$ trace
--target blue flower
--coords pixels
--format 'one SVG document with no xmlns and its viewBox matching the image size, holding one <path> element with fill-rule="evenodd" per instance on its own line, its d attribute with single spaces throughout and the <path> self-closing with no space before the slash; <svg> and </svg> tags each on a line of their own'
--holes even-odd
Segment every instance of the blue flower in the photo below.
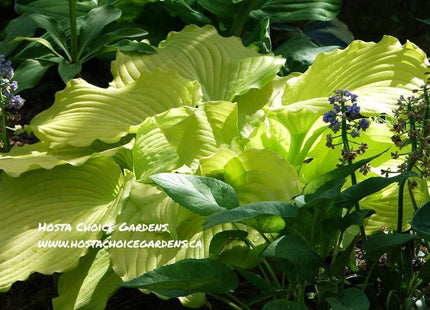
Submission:
<svg viewBox="0 0 430 310">
<path fill-rule="evenodd" d="M 0 55 L 0 89 L 2 96 L 3 103 L 5 108 L 12 109 L 20 109 L 23 105 L 25 101 L 20 95 L 14 95 L 12 92 L 16 91 L 18 87 L 18 83 L 15 81 L 11 81 L 14 75 L 14 71 L 9 60 L 5 60 L 4 55 Z"/>
<path fill-rule="evenodd" d="M 347 107 L 347 113 L 349 113 L 350 117 L 353 118 L 358 115 L 360 111 L 360 107 L 356 104 L 358 103 L 353 103 L 352 105 Z"/>
<path fill-rule="evenodd" d="M 327 123 L 332 122 L 335 120 L 336 120 L 337 113 L 335 111 L 331 110 L 329 111 L 323 115 L 323 121 Z"/>
<path fill-rule="evenodd" d="M 361 128 L 364 132 L 369 126 L 369 122 L 364 118 L 360 119 L 360 120 L 357 127 L 360 131 Z"/>
</svg>

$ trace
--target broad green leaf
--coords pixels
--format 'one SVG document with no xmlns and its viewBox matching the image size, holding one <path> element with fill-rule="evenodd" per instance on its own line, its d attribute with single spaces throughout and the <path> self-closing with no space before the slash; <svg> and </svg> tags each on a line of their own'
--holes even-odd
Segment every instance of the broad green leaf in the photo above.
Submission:
<svg viewBox="0 0 430 310">
<path fill-rule="evenodd" d="M 260 88 L 273 79 L 285 60 L 279 57 L 258 54 L 255 50 L 245 48 L 238 37 L 225 38 L 220 36 L 214 27 L 208 26 L 201 28 L 190 25 L 180 32 L 173 32 L 169 34 L 166 40 L 162 42 L 154 55 L 127 55 L 119 53 L 117 59 L 113 62 L 112 71 L 115 78 L 112 85 L 116 87 L 121 87 L 139 78 L 142 71 L 151 71 L 156 69 L 175 70 L 185 78 L 198 81 L 202 88 L 204 100 L 225 100 L 232 101 L 237 96 L 245 93 L 253 88 Z"/>
<path fill-rule="evenodd" d="M 212 178 L 190 175 L 171 173 L 161 173 L 150 177 L 153 182 L 159 186 L 176 202 L 182 206 L 200 215 L 208 215 L 228 209 L 233 209 L 239 205 L 239 201 L 233 188 L 229 185 L 219 180 Z"/>
<path fill-rule="evenodd" d="M 18 12 L 29 13 L 38 13 L 49 16 L 59 18 L 69 18 L 69 0 L 58 0 L 54 2 L 50 0 L 42 0 L 30 1 L 30 3 L 22 3 L 22 1 L 18 0 L 15 7 Z M 96 2 L 89 0 L 84 1 L 77 1 L 76 6 L 77 15 L 80 16 L 87 14 L 92 8 L 96 7 Z"/>
<path fill-rule="evenodd" d="M 430 201 L 429 201 L 419 208 L 414 214 L 412 218 L 411 223 L 412 229 L 418 233 L 419 235 L 428 240 L 430 239 L 430 221 L 429 223 L 430 215 Z"/>
<path fill-rule="evenodd" d="M 0 43 L 0 50 L 2 54 L 3 54 L 5 58 L 9 58 L 12 53 L 18 48 L 18 44 L 13 45 L 8 43 L 16 37 L 29 37 L 33 36 L 37 29 L 37 27 L 32 19 L 30 15 L 20 15 L 20 16 L 8 22 L 8 23 L 3 31 L 4 35 L 5 35 L 3 39 Z"/>
<path fill-rule="evenodd" d="M 354 40 L 354 36 L 349 30 L 347 26 L 338 19 L 336 18 L 329 21 L 317 21 L 309 23 L 303 30 L 304 34 L 315 42 L 322 46 L 336 45 L 342 47 L 346 47 Z"/>
<path fill-rule="evenodd" d="M 67 44 L 66 35 L 64 31 L 59 24 L 56 19 L 44 15 L 38 14 L 32 14 L 31 17 L 37 26 L 46 30 L 50 37 L 57 45 L 68 58 L 69 62 L 71 59 L 71 55 L 68 48 Z"/>
<path fill-rule="evenodd" d="M 349 226 L 355 225 L 359 226 L 363 225 L 363 221 L 367 218 L 374 214 L 376 212 L 373 210 L 366 209 L 364 210 L 357 210 L 350 213 L 349 213 L 342 218 L 341 223 L 340 221 L 342 231 L 346 230 Z"/>
<path fill-rule="evenodd" d="M 252 11 L 251 12 L 251 16 L 257 18 L 262 18 L 268 15 L 273 22 L 280 22 L 280 23 L 309 20 L 331 20 L 338 14 L 341 8 L 342 0 L 325 0 L 321 1 L 313 0 L 304 1 L 286 0 L 269 0 L 265 1 L 261 1 L 262 5 Z"/>
<path fill-rule="evenodd" d="M 331 297 L 327 298 L 327 302 L 329 303 L 333 310 L 348 310 L 352 309 L 357 310 L 368 310 L 370 306 L 370 303 L 365 293 L 362 289 L 352 287 L 341 291 L 339 295 L 335 297 Z"/>
<path fill-rule="evenodd" d="M 50 50 L 54 55 L 60 57 L 58 58 L 63 58 L 63 56 L 58 53 L 54 48 L 49 41 L 43 38 L 24 37 L 15 37 L 11 42 L 13 43 L 22 41 L 26 41 L 35 42 L 40 44 L 44 46 Z"/>
<path fill-rule="evenodd" d="M 335 180 L 343 179 L 348 177 L 362 166 L 370 162 L 382 154 L 382 153 L 375 156 L 360 160 L 350 165 L 346 165 L 338 167 L 318 177 L 313 179 L 306 185 L 305 189 L 305 193 L 312 193 L 316 191 L 319 187 L 323 186 L 328 182 Z"/>
<path fill-rule="evenodd" d="M 283 299 L 279 300 L 274 300 L 269 302 L 265 304 L 262 310 L 308 310 L 308 308 L 303 304 Z"/>
<path fill-rule="evenodd" d="M 292 218 L 296 217 L 298 213 L 298 208 L 288 203 L 280 201 L 264 201 L 262 202 L 257 202 L 239 206 L 235 208 L 230 210 L 226 210 L 210 215 L 207 220 L 204 224 L 204 228 L 207 229 L 221 224 L 237 222 L 253 218 L 258 216 L 265 215 L 275 215 L 284 218 Z"/>
<path fill-rule="evenodd" d="M 245 151 L 238 156 L 231 159 L 224 167 L 224 180 L 234 188 L 242 205 L 243 204 L 260 201 L 288 201 L 301 192 L 301 184 L 297 174 L 293 167 L 283 158 L 274 152 L 267 150 L 250 149 Z"/>
<path fill-rule="evenodd" d="M 222 231 L 230 230 L 245 229 L 245 225 L 235 224 L 227 224 L 203 231 L 204 218 L 186 209 L 175 203 L 162 191 L 152 185 L 135 182 L 126 205 L 117 220 L 118 225 L 112 234 L 112 241 L 119 242 L 126 240 L 145 242 L 141 247 L 120 247 L 110 248 L 112 266 L 115 272 L 120 276 L 123 281 L 128 281 L 156 268 L 179 261 L 186 258 L 207 258 L 209 254 L 209 246 L 213 236 Z M 124 227 L 120 230 L 122 223 L 127 227 L 146 224 L 160 225 L 161 231 L 137 231 L 129 230 Z M 246 247 L 244 251 L 243 244 L 230 244 L 223 254 L 228 256 L 228 251 L 234 252 L 235 248 L 240 248 L 241 257 L 254 257 L 253 252 Z M 256 247 L 262 243 L 256 232 L 248 229 L 249 235 L 248 240 Z M 242 259 L 241 267 L 248 268 L 255 265 L 256 258 L 251 261 Z M 170 246 L 162 242 L 171 242 Z M 166 226 L 166 231 L 162 230 Z"/>
<path fill-rule="evenodd" d="M 56 166 L 67 164 L 74 166 L 79 166 L 85 163 L 91 158 L 102 156 L 111 157 L 118 153 L 121 149 L 131 149 L 133 142 L 119 146 L 115 145 L 101 148 L 94 146 L 86 148 L 72 148 L 70 147 L 52 150 L 43 142 L 33 144 L 27 144 L 21 147 L 13 147 L 10 152 L 0 156 L 0 167 L 4 172 L 13 177 L 18 177 L 24 172 L 41 168 L 50 170 Z"/>
<path fill-rule="evenodd" d="M 15 71 L 14 80 L 18 81 L 19 88 L 18 89 L 19 92 L 26 89 L 36 86 L 48 70 L 53 64 L 49 63 L 45 63 L 37 60 L 31 59 L 27 59 L 21 63 Z"/>
<path fill-rule="evenodd" d="M 221 19 L 232 17 L 236 15 L 240 12 L 241 8 L 243 8 L 240 3 L 238 4 L 234 2 L 231 0 L 197 0 L 197 3 L 203 7 L 205 9 L 214 14 Z"/>
<path fill-rule="evenodd" d="M 248 235 L 248 232 L 241 230 L 229 230 L 223 231 L 218 233 L 212 238 L 209 249 L 209 258 L 219 260 L 218 257 L 229 244 L 238 240 L 240 241 L 244 241 Z"/>
<path fill-rule="evenodd" d="M 105 225 L 113 225 L 120 208 L 123 195 L 127 195 L 127 190 L 124 186 L 124 178 L 120 169 L 110 158 L 96 158 L 79 167 L 60 166 L 50 170 L 37 170 L 28 172 L 16 179 L 1 173 L 0 184 L 0 196 L 3 197 L 0 203 L 0 210 L 3 215 L 0 220 L 0 291 L 8 290 L 13 283 L 19 280 L 25 280 L 31 273 L 36 272 L 47 274 L 69 270 L 77 265 L 80 257 L 87 253 L 86 241 L 96 240 L 100 238 L 103 231 L 79 231 L 77 226 L 81 223 L 88 225 L 98 224 Z M 46 243 L 52 242 L 50 248 Z"/>
<path fill-rule="evenodd" d="M 104 248 L 102 249 L 91 249 L 87 255 L 81 258 L 78 266 L 70 271 L 63 273 L 60 277 L 57 288 L 59 292 L 59 296 L 53 299 L 53 303 L 54 309 L 65 310 L 101 310 L 105 309 L 107 302 L 110 297 L 118 288 L 117 284 L 121 281 L 117 275 L 111 269 L 108 249 Z"/>
<path fill-rule="evenodd" d="M 197 83 L 185 79 L 174 72 L 156 71 L 146 72 L 135 82 L 121 88 L 110 87 L 106 89 L 94 86 L 81 79 L 74 79 L 69 81 L 65 89 L 56 95 L 56 99 L 53 106 L 39 114 L 31 121 L 30 127 L 38 138 L 53 147 L 69 145 L 77 147 L 89 146 L 96 139 L 109 143 L 115 142 L 128 133 L 131 126 L 139 125 L 148 117 L 162 112 L 168 109 L 185 105 L 193 106 L 200 101 L 201 97 L 200 89 Z"/>
<path fill-rule="evenodd" d="M 121 10 L 117 9 L 112 5 L 106 5 L 104 6 L 95 8 L 90 11 L 85 17 L 82 22 L 79 35 L 79 44 L 78 57 L 81 57 L 85 51 L 88 45 L 90 45 L 93 40 L 100 36 L 102 31 L 105 26 L 119 18 L 121 15 Z"/>
<path fill-rule="evenodd" d="M 66 83 L 71 79 L 76 77 L 81 71 L 82 67 L 82 63 L 79 62 L 75 63 L 71 63 L 67 62 L 64 58 L 59 64 L 58 68 L 58 72 L 64 83 Z"/>
<path fill-rule="evenodd" d="M 398 184 L 393 184 L 373 194 L 366 197 L 360 201 L 360 207 L 368 209 L 375 210 L 376 213 L 369 218 L 366 222 L 366 232 L 372 232 L 380 230 L 382 228 L 392 230 L 397 229 L 397 218 L 398 190 Z M 404 195 L 403 218 L 403 230 L 406 230 L 410 228 L 410 220 L 413 216 L 414 212 L 414 208 L 412 204 L 407 186 L 405 186 Z M 418 185 L 413 191 L 415 199 L 418 205 L 421 205 L 428 201 L 429 201 L 428 186 L 427 182 L 425 181 L 414 178 Z"/>
<path fill-rule="evenodd" d="M 386 113 L 391 116 L 400 95 L 410 95 L 412 90 L 420 87 L 423 82 L 426 69 L 426 54 L 410 41 L 401 46 L 397 39 L 386 35 L 379 43 L 368 43 L 360 41 L 354 41 L 344 50 L 337 50 L 333 52 L 319 54 L 310 68 L 304 73 L 298 76 L 292 76 L 287 83 L 284 95 L 284 105 L 289 105 L 289 108 L 302 109 L 307 108 L 313 110 L 323 108 L 327 111 L 331 108 L 327 100 L 337 89 L 348 89 L 358 96 L 358 101 L 363 115 Z"/>
<path fill-rule="evenodd" d="M 219 294 L 227 294 L 235 290 L 239 283 L 237 276 L 232 269 L 214 260 L 208 259 L 185 259 L 170 265 L 163 266 L 142 275 L 130 281 L 121 284 L 120 286 L 146 289 L 152 292 L 156 292 L 168 297 L 174 297 L 185 296 L 193 293 L 200 292 Z"/>
<path fill-rule="evenodd" d="M 417 238 L 417 236 L 412 234 L 389 233 L 387 234 L 379 232 L 375 235 L 368 238 L 366 242 L 364 243 L 363 248 L 369 257 L 376 260 L 388 250 L 394 247 L 399 246 Z"/>
<path fill-rule="evenodd" d="M 294 266 L 295 271 L 300 275 L 306 278 L 315 274 L 319 267 L 323 266 L 323 261 L 319 255 L 302 240 L 297 239 L 292 236 L 283 236 L 272 243 L 267 247 L 262 256 L 280 259 L 284 259 Z"/>
<path fill-rule="evenodd" d="M 299 35 L 293 37 L 284 43 L 280 46 L 274 51 L 277 55 L 281 55 L 287 59 L 286 65 L 289 72 L 304 72 L 314 61 L 316 57 L 319 53 L 330 52 L 336 49 L 341 47 L 337 45 L 319 46 L 314 43 L 311 39 L 304 35 Z"/>
<path fill-rule="evenodd" d="M 396 176 L 388 178 L 380 177 L 371 177 L 364 180 L 356 184 L 349 187 L 343 191 L 341 193 L 336 201 L 336 205 L 351 208 L 355 202 L 357 202 L 363 198 L 367 196 L 377 192 L 385 188 L 391 184 L 395 182 L 399 182 L 407 179 L 411 177 L 417 176 L 417 174 L 413 172 L 405 172 Z"/>
</svg>

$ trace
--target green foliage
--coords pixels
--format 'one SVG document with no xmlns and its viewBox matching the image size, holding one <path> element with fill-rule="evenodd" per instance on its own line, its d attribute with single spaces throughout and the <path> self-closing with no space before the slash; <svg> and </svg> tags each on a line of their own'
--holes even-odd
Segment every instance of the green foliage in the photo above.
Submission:
<svg viewBox="0 0 430 310">
<path fill-rule="evenodd" d="M 400 261 L 409 262 L 408 256 L 395 256 L 401 246 L 410 247 L 416 236 L 404 234 L 370 234 L 384 225 L 392 229 L 397 223 L 397 211 L 391 207 L 399 196 L 396 183 L 416 176 L 415 172 L 406 172 L 390 178 L 377 177 L 373 171 L 350 183 L 347 179 L 365 164 L 374 164 L 374 171 L 395 165 L 386 151 L 392 144 L 386 134 L 391 129 L 394 107 L 400 95 L 409 96 L 425 79 L 426 55 L 410 42 L 402 46 L 394 37 L 385 37 L 378 43 L 353 42 L 345 49 L 322 54 L 311 44 L 312 55 L 302 62 L 314 62 L 304 74 L 294 73 L 282 78 L 277 76 L 286 59 L 270 53 L 270 21 L 332 20 L 339 10 L 341 1 L 306 1 L 302 7 L 295 1 L 127 1 L 120 3 L 81 1 L 77 3 L 78 44 L 73 47 L 68 42 L 73 36 L 65 0 L 50 7 L 42 0 L 16 7 L 24 12 L 21 17 L 32 30 L 42 27 L 47 33 L 37 39 L 23 33 L 31 42 L 21 52 L 20 57 L 33 53 L 38 56 L 24 65 L 38 76 L 37 62 L 59 65 L 60 74 L 68 79 L 78 72 L 79 62 L 72 62 L 74 53 L 83 62 L 99 53 L 108 44 L 119 50 L 112 66 L 113 81 L 106 88 L 94 86 L 81 78 L 71 79 L 56 96 L 54 104 L 33 119 L 27 129 L 35 134 L 40 143 L 16 148 L 0 157 L 0 183 L 1 203 L 0 266 L 14 266 L 0 269 L 0 291 L 7 291 L 14 282 L 27 278 L 32 272 L 61 273 L 59 285 L 60 296 L 54 300 L 55 307 L 77 309 L 101 306 L 117 288 L 116 283 L 169 297 L 178 297 L 185 305 L 200 306 L 206 304 L 205 294 L 219 298 L 236 309 L 305 309 L 311 307 L 342 309 L 369 309 L 369 291 L 381 278 L 378 270 L 365 278 L 355 265 L 354 248 L 358 239 L 357 226 L 367 230 L 360 232 L 371 266 L 386 252 L 394 259 L 390 273 L 395 279 L 392 290 L 410 285 L 395 296 L 404 302 L 420 284 Z M 335 168 L 339 157 L 338 150 L 326 147 L 324 137 L 329 131 L 321 116 L 332 107 L 326 100 L 336 89 L 354 90 L 371 127 L 361 137 L 368 145 L 367 158 Z M 147 8 L 161 8 L 184 20 L 211 21 L 225 34 L 240 34 L 249 47 L 245 48 L 238 37 L 221 37 L 214 26 L 188 26 L 179 32 L 172 32 L 156 47 L 123 41 L 124 35 L 139 38 L 143 32 L 123 28 L 107 29 L 119 19 L 120 6 L 132 3 Z M 37 240 L 122 242 L 142 245 L 149 241 L 159 245 L 177 242 L 188 246 L 164 247 L 123 246 L 89 249 L 37 248 Z M 429 198 L 426 179 L 407 193 L 422 208 L 411 223 L 423 231 L 427 229 L 420 222 Z M 73 228 L 79 223 L 113 227 L 107 231 L 39 231 L 38 224 L 48 221 L 52 224 L 69 223 Z M 241 301 L 231 293 L 239 288 L 238 273 L 260 292 L 249 300 Z M 325 28 L 332 38 L 349 38 L 336 27 L 321 24 L 307 30 L 307 37 L 317 38 Z M 401 224 L 406 228 L 413 212 L 413 204 L 405 200 Z M 136 227 L 152 224 L 165 224 L 157 231 L 139 231 Z M 345 273 L 345 265 L 359 275 L 351 281 Z M 126 223 L 132 229 L 119 229 Z M 385 114 L 384 123 L 376 118 Z M 290 50 L 290 55 L 302 56 Z M 352 209 L 359 201 L 360 208 Z"/>
</svg>

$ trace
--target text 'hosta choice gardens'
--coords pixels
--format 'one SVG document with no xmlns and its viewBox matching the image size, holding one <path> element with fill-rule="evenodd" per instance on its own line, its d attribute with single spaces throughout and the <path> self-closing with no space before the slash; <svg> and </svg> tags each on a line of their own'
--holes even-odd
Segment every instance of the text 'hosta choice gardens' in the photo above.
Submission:
<svg viewBox="0 0 430 310">
<path fill-rule="evenodd" d="M 260 261 L 266 242 L 259 232 L 268 228 L 265 221 L 207 222 L 208 217 L 246 205 L 265 201 L 290 203 L 309 189 L 306 185 L 339 166 L 357 160 L 375 157 L 366 167 L 366 174 L 356 174 L 357 182 L 380 175 L 380 171 L 396 167 L 401 160 L 392 158 L 390 153 L 396 151 L 391 139 L 398 122 L 395 112 L 399 98 L 408 98 L 425 83 L 426 55 L 412 43 L 400 44 L 395 38 L 387 36 L 377 43 L 354 41 L 346 49 L 318 55 L 313 64 L 305 73 L 293 73 L 285 77 L 276 76 L 286 59 L 270 54 L 263 55 L 243 46 L 239 38 L 220 36 L 213 27 L 186 26 L 181 32 L 172 32 L 156 49 L 154 54 L 118 53 L 111 67 L 113 79 L 108 88 L 97 87 L 81 79 L 71 79 L 63 91 L 57 92 L 53 106 L 36 116 L 28 127 L 41 142 L 16 148 L 0 157 L 0 167 L 5 172 L 0 175 L 0 291 L 7 291 L 14 282 L 27 279 L 32 272 L 47 274 L 60 273 L 59 296 L 53 300 L 55 309 L 103 309 L 108 299 L 118 288 L 117 284 L 128 281 L 157 268 L 187 259 L 205 259 L 209 257 L 211 241 L 223 231 L 246 231 L 249 246 L 238 240 L 228 243 L 219 260 L 244 269 L 255 267 Z M 367 234 L 385 227 L 397 230 L 397 185 L 394 183 L 360 200 L 360 210 L 374 209 L 374 214 L 365 220 L 364 228 Z M 283 218 L 294 218 L 294 212 L 286 216 L 280 203 L 272 205 L 270 221 L 273 229 L 265 230 L 274 238 L 286 225 Z M 37 247 L 40 240 L 80 241 L 98 245 L 69 248 Z M 205 295 L 196 289 L 177 294 L 185 305 L 196 306 L 206 304 Z M 429 182 L 417 178 L 413 193 L 418 207 L 429 200 Z M 401 227 L 406 230 L 414 212 L 413 204 L 405 198 Z M 342 128 L 343 119 L 349 142 L 349 153 L 341 154 Z M 183 175 L 217 178 L 227 184 L 223 187 L 208 178 L 198 179 L 198 185 Z M 71 229 L 65 232 L 60 229 L 39 229 L 42 224 L 53 225 L 69 224 Z M 152 241 L 153 246 L 139 247 L 145 241 Z M 139 246 L 108 246 L 113 244 L 131 244 Z M 94 229 L 75 229 L 94 225 Z M 265 253 L 269 256 L 273 254 L 270 247 Z M 289 241 L 284 237 L 276 245 Z"/>
</svg>

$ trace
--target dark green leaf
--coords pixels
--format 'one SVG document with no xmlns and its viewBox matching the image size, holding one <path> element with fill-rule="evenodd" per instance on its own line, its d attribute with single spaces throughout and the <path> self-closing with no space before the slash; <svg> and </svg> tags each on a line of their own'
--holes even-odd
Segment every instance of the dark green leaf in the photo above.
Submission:
<svg viewBox="0 0 430 310">
<path fill-rule="evenodd" d="M 342 0 L 309 0 L 305 1 L 289 0 L 268 0 L 266 1 L 261 1 L 262 5 L 251 12 L 251 16 L 258 19 L 261 19 L 266 16 L 269 16 L 272 22 L 281 22 L 279 23 L 310 20 L 320 20 L 325 21 L 333 19 L 339 13 L 342 4 Z"/>
<path fill-rule="evenodd" d="M 317 55 L 324 52 L 329 52 L 340 47 L 336 45 L 324 46 L 318 46 L 307 37 L 303 35 L 299 35 L 293 37 L 280 46 L 274 51 L 276 55 L 281 55 L 288 60 L 287 61 L 286 64 L 290 72 L 302 72 L 306 71 L 309 66 L 313 63 Z"/>
<path fill-rule="evenodd" d="M 121 40 L 121 41 L 116 44 L 116 45 L 121 52 L 134 52 L 138 53 L 151 54 L 156 53 L 155 49 L 150 45 L 144 42 L 136 42 L 128 40 Z"/>
<path fill-rule="evenodd" d="M 304 34 L 319 45 L 322 46 L 338 46 L 343 48 L 348 46 L 354 39 L 353 34 L 351 33 L 346 25 L 337 19 L 332 19 L 334 20 L 324 22 L 322 21 L 318 21 L 312 22 L 307 25 L 303 31 Z"/>
<path fill-rule="evenodd" d="M 421 267 L 419 273 L 420 278 L 425 282 L 423 283 L 430 283 L 430 262 L 428 259 Z"/>
<path fill-rule="evenodd" d="M 37 27 L 34 22 L 29 15 L 23 15 L 9 22 L 4 30 L 4 34 L 6 35 L 4 39 L 0 44 L 0 53 L 4 55 L 6 59 L 10 57 L 8 57 L 18 46 L 18 44 L 9 45 L 8 43 L 12 40 L 17 37 L 29 37 L 33 36 L 37 29 Z"/>
<path fill-rule="evenodd" d="M 369 309 L 370 305 L 369 301 L 366 295 L 363 290 L 356 288 L 349 288 L 342 291 L 337 297 L 333 297 L 327 298 L 327 302 L 329 303 L 333 310 L 365 310 Z"/>
<path fill-rule="evenodd" d="M 258 216 L 265 215 L 273 215 L 278 216 L 282 218 L 292 218 L 296 217 L 298 212 L 297 207 L 285 202 L 279 201 L 265 201 L 263 202 L 257 202 L 244 205 L 235 208 L 230 210 L 226 210 L 209 216 L 207 220 L 204 224 L 204 229 L 208 229 L 214 226 L 226 223 L 232 223 L 241 221 L 253 218 Z"/>
<path fill-rule="evenodd" d="M 69 0 L 58 0 L 54 1 L 50 0 L 41 0 L 31 1 L 30 3 L 26 4 L 18 0 L 15 6 L 16 11 L 20 13 L 26 13 L 30 14 L 35 13 L 41 14 L 52 17 L 59 18 L 69 18 Z M 97 6 L 97 1 L 88 0 L 86 1 L 77 1 L 76 6 L 77 16 L 83 16 L 87 14 L 91 9 Z"/>
<path fill-rule="evenodd" d="M 237 272 L 248 282 L 258 289 L 259 289 L 261 293 L 269 293 L 275 291 L 275 288 L 265 279 L 256 273 L 253 272 L 246 269 L 241 268 L 237 268 Z"/>
<path fill-rule="evenodd" d="M 195 24 L 201 26 L 213 23 L 210 19 L 201 12 L 192 8 L 186 1 L 182 0 L 168 0 L 163 2 L 163 7 L 169 11 L 172 16 L 178 16 L 187 24 Z"/>
<path fill-rule="evenodd" d="M 276 300 L 266 303 L 262 310 L 308 310 L 308 308 L 303 304 L 294 302 L 287 300 Z"/>
<path fill-rule="evenodd" d="M 79 46 L 78 57 L 80 58 L 93 40 L 100 36 L 105 26 L 109 24 L 117 19 L 121 16 L 121 11 L 113 6 L 111 5 L 107 5 L 95 8 L 90 11 L 85 17 L 82 23 L 79 36 Z"/>
<path fill-rule="evenodd" d="M 332 263 L 326 273 L 330 276 L 338 277 L 342 277 L 344 275 L 345 271 L 345 266 L 350 266 L 350 262 L 352 261 L 355 266 L 355 250 L 357 235 L 350 243 L 347 248 L 340 252 L 340 253 L 336 258 L 336 260 Z"/>
<path fill-rule="evenodd" d="M 240 230 L 229 230 L 227 231 L 223 231 L 216 234 L 212 239 L 210 243 L 209 250 L 209 258 L 216 259 L 219 255 L 232 241 L 237 240 L 244 240 L 248 236 L 248 232 Z"/>
<path fill-rule="evenodd" d="M 145 289 L 169 297 L 175 297 L 184 296 L 199 292 L 219 294 L 224 294 L 229 293 L 235 289 L 238 285 L 238 278 L 232 269 L 216 261 L 209 259 L 185 259 L 170 265 L 166 265 L 144 274 L 130 281 L 121 284 L 121 286 L 127 287 Z"/>
<path fill-rule="evenodd" d="M 309 193 L 313 193 L 321 186 L 329 181 L 337 179 L 344 179 L 348 177 L 355 171 L 359 169 L 364 165 L 386 152 L 386 151 L 366 159 L 360 160 L 356 162 L 351 165 L 346 165 L 342 166 L 330 171 L 323 175 L 314 179 L 307 184 L 304 190 L 305 194 Z"/>
<path fill-rule="evenodd" d="M 418 175 L 414 172 L 405 172 L 394 177 L 389 178 L 379 177 L 374 177 L 368 178 L 357 184 L 349 187 L 342 192 L 339 196 L 336 202 L 337 205 L 343 207 L 348 208 L 352 208 L 353 204 L 365 197 L 381 190 L 391 184 L 395 182 L 399 182 L 406 179 L 410 177 L 415 177 Z"/>
<path fill-rule="evenodd" d="M 237 196 L 233 188 L 229 185 L 219 180 L 213 178 L 190 175 L 171 173 L 162 173 L 151 176 L 150 178 L 153 182 L 163 188 L 164 191 L 176 202 L 188 209 L 198 214 L 205 216 L 227 209 L 231 209 L 237 207 L 239 203 Z"/>
<path fill-rule="evenodd" d="M 426 203 L 416 211 L 412 218 L 411 223 L 412 229 L 418 233 L 419 235 L 427 240 L 430 240 L 430 201 Z"/>
<path fill-rule="evenodd" d="M 234 4 L 232 0 L 197 0 L 198 4 L 199 4 L 205 9 L 219 17 L 221 19 L 232 17 L 239 13 L 241 8 L 241 4 L 239 3 L 235 3 Z"/>
<path fill-rule="evenodd" d="M 32 59 L 28 59 L 21 63 L 16 70 L 14 75 L 14 79 L 18 82 L 18 91 L 20 92 L 25 89 L 31 88 L 37 85 L 46 72 L 54 63 L 50 63 L 42 62 Z"/>
<path fill-rule="evenodd" d="M 61 49 L 67 56 L 70 61 L 70 53 L 68 47 L 65 33 L 63 29 L 59 25 L 57 21 L 53 18 L 38 14 L 32 14 L 31 17 L 36 25 L 46 30 L 49 35 L 52 39 Z"/>
<path fill-rule="evenodd" d="M 319 200 L 334 200 L 340 193 L 341 188 L 342 188 L 346 181 L 345 179 L 333 179 L 335 180 L 331 180 L 317 188 L 315 192 L 304 195 L 304 199 L 306 203 L 311 203 L 312 201 Z"/>
<path fill-rule="evenodd" d="M 375 235 L 370 237 L 364 244 L 363 248 L 369 257 L 373 259 L 379 259 L 380 256 L 387 252 L 391 248 L 399 246 L 412 240 L 418 238 L 412 234 L 407 234 L 391 233 L 387 234 L 383 233 L 379 233 Z"/>
<path fill-rule="evenodd" d="M 424 19 L 416 18 L 416 20 L 417 20 L 428 25 L 430 25 L 430 18 Z"/>
<path fill-rule="evenodd" d="M 359 226 L 363 224 L 364 219 L 374 214 L 376 212 L 373 210 L 366 209 L 364 210 L 359 210 L 349 213 L 343 217 L 340 224 L 341 228 L 342 231 L 346 230 L 349 226 L 355 225 Z"/>
<path fill-rule="evenodd" d="M 318 270 L 319 267 L 323 266 L 323 262 L 320 256 L 302 240 L 299 240 L 292 236 L 283 236 L 275 241 L 269 245 L 263 253 L 263 256 L 281 259 L 285 259 L 286 260 L 296 267 L 296 269 L 302 272 L 311 273 Z"/>
<path fill-rule="evenodd" d="M 271 51 L 272 47 L 270 35 L 270 21 L 269 17 L 265 17 L 253 30 L 249 36 L 248 36 L 244 42 L 244 45 L 247 46 L 253 47 L 261 53 L 268 53 Z"/>
<path fill-rule="evenodd" d="M 58 69 L 59 74 L 62 79 L 65 83 L 76 76 L 79 72 L 81 72 L 82 65 L 80 62 L 72 64 L 68 63 L 64 58 L 59 64 Z"/>
</svg>

